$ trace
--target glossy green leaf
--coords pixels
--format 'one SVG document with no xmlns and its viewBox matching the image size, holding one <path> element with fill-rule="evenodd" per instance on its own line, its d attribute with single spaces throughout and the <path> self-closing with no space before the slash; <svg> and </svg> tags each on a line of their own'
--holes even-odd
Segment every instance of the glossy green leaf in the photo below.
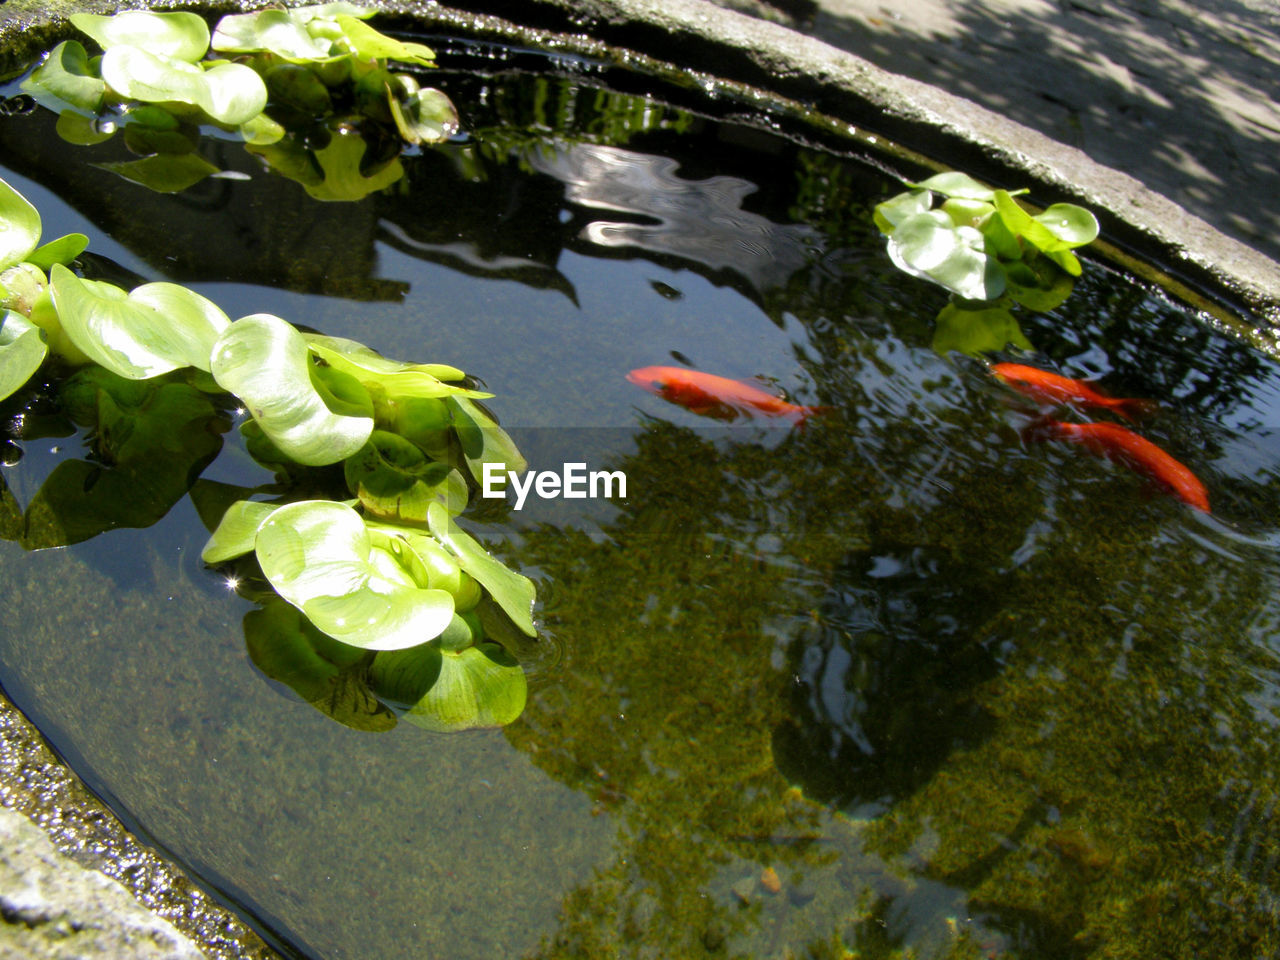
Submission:
<svg viewBox="0 0 1280 960">
<path fill-rule="evenodd" d="M 29 261 L 25 261 L 0 271 L 0 309 L 11 310 L 29 317 L 37 302 L 46 294 L 48 281 L 43 270 Z"/>
<path fill-rule="evenodd" d="M 85 48 L 78 41 L 68 40 L 57 45 L 23 83 L 21 89 L 52 109 L 62 104 L 95 114 L 102 110 L 105 101 L 107 86 L 92 68 Z"/>
<path fill-rule="evenodd" d="M 211 42 L 212 49 L 219 52 L 268 52 L 290 61 L 310 61 L 328 59 L 331 55 L 332 42 L 326 39 L 313 37 L 306 27 L 306 21 L 312 18 L 304 14 L 305 8 L 298 10 L 267 9 L 253 13 L 223 16 L 217 24 Z"/>
<path fill-rule="evenodd" d="M 159 193 L 180 193 L 209 176 L 220 172 L 218 168 L 197 153 L 157 154 L 129 161 L 95 163 L 98 167 Z"/>
<path fill-rule="evenodd" d="M 456 395 L 444 399 L 452 411 L 455 432 L 459 440 L 470 471 L 477 482 L 483 482 L 483 471 L 485 462 L 503 464 L 503 471 L 523 472 L 527 467 L 527 462 L 509 435 L 480 407 L 467 397 Z"/>
<path fill-rule="evenodd" d="M 74 13 L 69 18 L 73 25 L 92 38 L 105 51 L 120 46 L 144 48 L 157 55 L 193 63 L 201 59 L 209 49 L 209 30 L 203 18 L 196 14 L 187 12 L 156 12 L 135 10 L 109 15 Z"/>
<path fill-rule="evenodd" d="M 952 198 L 945 201 L 941 206 L 956 226 L 967 226 L 980 230 L 987 221 L 995 212 L 994 205 L 985 201 L 956 198 Z"/>
<path fill-rule="evenodd" d="M 210 351 L 218 336 L 231 325 L 225 314 L 211 301 L 181 285 L 164 282 L 144 284 L 127 294 L 113 285 L 80 279 L 62 264 L 55 264 L 50 271 L 50 290 L 63 329 L 75 346 L 96 362 L 125 378 L 146 379 L 187 365 L 208 371 Z"/>
<path fill-rule="evenodd" d="M 216 565 L 249 553 L 255 549 L 257 532 L 263 521 L 281 505 L 241 499 L 228 507 L 201 553 L 201 559 L 205 564 Z"/>
<path fill-rule="evenodd" d="M 5 311 L 0 317 L 0 400 L 7 398 L 23 386 L 40 367 L 48 353 L 48 349 L 43 332 L 21 315 L 12 311 Z"/>
<path fill-rule="evenodd" d="M 117 527 L 147 527 L 161 519 L 186 493 L 202 469 L 216 457 L 229 422 L 205 393 L 175 379 L 139 381 L 118 377 L 102 367 L 90 366 L 65 381 L 60 392 L 61 405 L 79 422 L 91 428 L 94 439 L 93 459 L 60 461 L 29 504 L 23 545 L 30 549 L 59 546 L 80 542 Z"/>
<path fill-rule="evenodd" d="M 114 136 L 117 128 L 113 121 L 102 122 L 98 118 L 85 116 L 73 110 L 64 110 L 59 115 L 55 125 L 55 131 L 60 138 L 73 145 L 82 146 L 90 146 L 104 142 Z"/>
<path fill-rule="evenodd" d="M 359 498 L 368 515 L 385 520 L 425 524 L 429 504 L 439 502 L 453 515 L 460 514 L 467 504 L 468 490 L 464 478 L 447 464 L 429 460 L 418 446 L 394 433 L 375 430 L 364 448 L 345 461 L 344 468 L 348 488 Z"/>
<path fill-rule="evenodd" d="M 1099 233 L 1099 226 L 1096 218 L 1090 211 L 1073 204 L 1060 203 L 1052 205 L 1032 219 L 1046 227 L 1062 243 L 1073 248 L 1087 244 L 1096 239 Z"/>
<path fill-rule="evenodd" d="M 44 330 L 50 352 L 71 366 L 82 366 L 92 362 L 90 358 L 74 344 L 63 328 L 57 312 L 47 288 L 35 301 L 29 314 L 29 320 Z"/>
<path fill-rule="evenodd" d="M 938 210 L 910 217 L 898 224 L 888 241 L 888 252 L 895 265 L 909 274 L 931 280 L 966 299 L 987 300 L 997 298 L 1004 290 L 1004 273 L 997 261 L 986 254 L 984 238 L 980 232 L 969 227 L 957 227 L 946 213 Z"/>
<path fill-rule="evenodd" d="M 389 730 L 397 724 L 395 713 L 372 694 L 366 680 L 368 653 L 330 638 L 315 628 L 293 607 L 277 599 L 265 603 L 263 608 L 246 614 L 243 623 L 247 650 L 252 661 L 266 676 L 289 687 L 302 699 L 331 718 L 354 729 L 369 731 Z"/>
<path fill-rule="evenodd" d="M 38 245 L 41 232 L 41 220 L 37 211 L 26 199 L 6 182 L 0 178 L 0 271 L 26 259 Z"/>
<path fill-rule="evenodd" d="M 438 636 L 450 622 L 454 608 L 452 597 L 444 591 L 420 587 L 392 553 L 374 544 L 363 519 L 350 507 L 329 501 L 304 501 L 280 507 L 258 528 L 256 554 L 263 571 L 279 595 L 301 610 L 318 629 L 340 641 L 370 650 L 391 650 L 414 646 Z"/>
<path fill-rule="evenodd" d="M 917 188 L 931 190 L 949 197 L 991 202 L 994 198 L 994 191 L 963 173 L 954 171 L 947 171 L 935 175 L 913 186 Z"/>
<path fill-rule="evenodd" d="M 241 399 L 266 436 L 288 457 L 301 464 L 315 466 L 339 462 L 362 448 L 375 426 L 372 417 L 352 417 L 331 411 L 311 379 L 311 354 L 306 340 L 290 323 L 266 313 L 244 317 L 229 326 L 213 348 L 211 372 L 221 386 Z"/>
<path fill-rule="evenodd" d="M 1003 307 L 968 309 L 949 303 L 940 311 L 936 321 L 933 349 L 943 355 L 953 351 L 976 357 L 1006 349 L 1010 345 L 1027 350 L 1033 349 L 1013 315 Z"/>
<path fill-rule="evenodd" d="M 1013 200 L 1011 194 L 1001 190 L 995 193 L 995 205 L 998 213 L 1010 231 L 1038 249 L 1044 251 L 1059 249 L 1065 249 L 1065 245 L 1045 226 L 1033 218 Z"/>
<path fill-rule="evenodd" d="M 438 732 L 454 732 L 469 729 L 505 726 L 519 718 L 527 702 L 527 680 L 518 663 L 498 644 L 483 643 L 457 652 L 442 651 L 439 674 L 426 693 L 404 716 L 405 721 L 425 729 Z"/>
<path fill-rule="evenodd" d="M 429 643 L 402 650 L 380 652 L 375 655 L 368 671 L 368 677 L 371 689 L 382 699 L 398 707 L 407 708 L 415 704 L 430 690 L 440 675 L 442 659 L 440 647 L 437 643 Z"/>
<path fill-rule="evenodd" d="M 459 119 L 457 111 L 451 100 L 442 92 L 433 88 L 421 89 L 411 77 L 399 76 L 395 78 L 397 88 L 387 85 L 388 105 L 394 121 L 402 136 L 406 141 L 413 144 L 441 142 L 456 133 L 459 127 Z"/>
<path fill-rule="evenodd" d="M 348 15 L 338 15 L 335 19 L 342 31 L 353 54 L 359 59 L 368 61 L 382 59 L 413 63 L 422 66 L 434 66 L 434 51 L 422 44 L 402 42 L 381 33 L 361 20 Z"/>
<path fill-rule="evenodd" d="M 892 234 L 897 225 L 909 218 L 930 211 L 932 204 L 932 193 L 924 189 L 914 189 L 897 195 L 877 205 L 874 209 L 874 222 L 883 234 Z"/>
<path fill-rule="evenodd" d="M 263 111 L 267 101 L 267 89 L 260 76 L 249 67 L 242 64 L 226 62 L 205 69 L 198 65 L 161 56 L 139 47 L 119 46 L 107 50 L 102 59 L 102 76 L 112 90 L 122 97 L 153 103 L 177 102 L 199 107 L 214 121 L 231 126 L 244 124 Z"/>
<path fill-rule="evenodd" d="M 527 578 L 509 569 L 486 551 L 482 545 L 459 527 L 441 504 L 432 504 L 428 511 L 428 521 L 431 534 L 457 558 L 459 565 L 482 585 L 522 632 L 530 636 L 537 635 L 532 618 L 532 609 L 536 593 L 533 583 Z"/>
<path fill-rule="evenodd" d="M 68 264 L 75 260 L 88 246 L 89 239 L 85 234 L 71 233 L 41 245 L 34 250 L 27 259 L 28 262 L 47 272 L 55 263 Z"/>
</svg>

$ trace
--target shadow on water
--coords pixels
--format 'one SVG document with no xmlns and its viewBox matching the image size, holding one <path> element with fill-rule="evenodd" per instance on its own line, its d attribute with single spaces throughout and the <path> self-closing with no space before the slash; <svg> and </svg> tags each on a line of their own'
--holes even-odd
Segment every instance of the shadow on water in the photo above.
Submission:
<svg viewBox="0 0 1280 960">
<path fill-rule="evenodd" d="M 534 465 L 583 461 L 626 474 L 627 496 L 608 502 L 537 501 L 519 512 L 491 505 L 471 516 L 498 555 L 538 577 L 543 639 L 524 716 L 504 731 L 437 739 L 354 734 L 250 678 L 232 598 L 191 590 L 188 634 L 162 615 L 173 579 L 159 559 L 124 627 L 94 609 L 98 593 L 40 606 L 40 582 L 59 583 L 84 550 L 5 555 L 12 605 L 40 624 L 90 618 L 101 635 L 68 629 L 66 658 L 9 639 L 2 650 L 7 685 L 93 764 L 87 773 L 211 881 L 283 928 L 306 955 L 411 957 L 428 950 L 456 956 L 903 957 L 1201 955 L 1208 931 L 1223 957 L 1277 952 L 1276 705 L 1280 700 L 1273 516 L 1280 487 L 1280 407 L 1275 364 L 1152 293 L 1093 264 L 1062 308 L 1017 318 L 1040 363 L 1162 405 L 1144 432 L 1193 465 L 1214 494 L 1215 515 L 1203 518 L 1115 465 L 1021 437 L 1038 412 L 997 384 L 982 360 L 933 350 L 934 321 L 946 298 L 890 266 L 869 211 L 895 187 L 864 163 L 761 137 L 688 111 L 595 88 L 581 78 L 445 75 L 440 83 L 473 109 L 467 137 L 407 159 L 402 182 L 357 204 L 307 204 L 301 191 L 225 180 L 192 199 L 153 197 L 81 168 L 49 168 L 49 186 L 113 236 L 130 269 L 227 287 L 229 298 L 252 305 L 263 284 L 293 292 L 316 325 L 378 323 L 379 343 L 478 343 L 498 411 Z M 703 369 L 770 378 L 796 401 L 829 408 L 801 429 L 757 423 L 714 426 L 626 383 L 627 369 L 686 357 Z M 53 139 L 15 135 L 15 118 L 0 127 L 1 158 L 24 175 L 45 177 Z M 156 524 L 154 552 L 198 548 L 202 533 L 184 513 Z M 156 698 L 116 692 L 99 683 L 105 664 Z M 230 440 L 211 472 L 244 470 Z M 469 322 L 410 325 L 407 309 Z M 571 421 L 583 409 L 601 418 L 591 430 Z"/>
</svg>

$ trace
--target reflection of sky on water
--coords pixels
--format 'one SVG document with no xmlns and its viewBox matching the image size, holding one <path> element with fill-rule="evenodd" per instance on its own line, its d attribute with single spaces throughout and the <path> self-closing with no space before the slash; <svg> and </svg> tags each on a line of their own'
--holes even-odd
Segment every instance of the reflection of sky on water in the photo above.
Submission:
<svg viewBox="0 0 1280 960">
<path fill-rule="evenodd" d="M 596 209 L 650 218 L 658 222 L 595 221 L 583 227 L 582 238 L 606 248 L 632 248 L 693 261 L 715 271 L 731 271 L 744 277 L 758 293 L 781 286 L 811 259 L 811 248 L 818 243 L 818 232 L 806 224 L 780 225 L 742 208 L 743 200 L 759 189 L 755 184 L 732 176 L 716 176 L 700 180 L 682 179 L 678 174 L 678 160 L 597 144 L 575 144 L 553 152 L 534 152 L 529 159 L 534 169 L 565 182 L 569 201 Z"/>
</svg>

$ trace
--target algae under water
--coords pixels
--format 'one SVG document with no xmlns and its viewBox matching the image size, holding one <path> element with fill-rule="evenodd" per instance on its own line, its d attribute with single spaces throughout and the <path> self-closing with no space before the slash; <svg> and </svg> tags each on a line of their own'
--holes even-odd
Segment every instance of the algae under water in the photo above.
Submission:
<svg viewBox="0 0 1280 960">
<path fill-rule="evenodd" d="M 934 350 L 935 319 L 947 295 L 894 269 L 871 219 L 872 206 L 900 188 L 874 164 L 603 85 L 587 63 L 524 74 L 515 52 L 434 41 L 446 67 L 431 77 L 463 108 L 465 135 L 405 157 L 402 180 L 355 203 L 318 203 L 225 141 L 204 146 L 234 173 L 171 196 L 151 193 L 99 167 L 115 145 L 70 151 L 42 114 L 0 120 L 1 174 L 41 209 L 48 233 L 88 232 L 96 270 L 187 283 L 236 316 L 263 310 L 401 358 L 452 363 L 482 376 L 497 396 L 490 404 L 537 470 L 578 462 L 627 474 L 626 498 L 480 504 L 469 525 L 497 554 L 538 581 L 540 638 L 525 651 L 532 686 L 525 714 L 508 728 L 439 737 L 403 725 L 380 735 L 339 726 L 254 671 L 240 622 L 251 606 L 198 562 L 207 533 L 188 498 L 148 529 L 115 529 L 66 549 L 31 552 L 0 542 L 0 682 L 91 786 L 289 952 L 312 957 L 973 957 L 1266 956 L 1280 951 L 1276 798 L 1280 540 L 1280 366 L 1152 290 L 1093 262 L 1060 308 L 1018 318 L 1039 364 L 1160 405 L 1140 431 L 1192 467 L 1210 489 L 1214 513 L 1204 516 L 1109 462 L 1021 435 L 1036 413 L 971 357 Z M 684 363 L 724 376 L 766 378 L 797 401 L 831 408 L 802 430 L 747 424 L 715 426 L 626 382 L 631 368 Z M 22 505 L 58 462 L 81 455 L 79 438 L 12 439 L 3 481 Z M 231 434 L 201 482 L 257 484 L 260 473 Z M 5 404 L 6 423 L 29 396 Z"/>
</svg>

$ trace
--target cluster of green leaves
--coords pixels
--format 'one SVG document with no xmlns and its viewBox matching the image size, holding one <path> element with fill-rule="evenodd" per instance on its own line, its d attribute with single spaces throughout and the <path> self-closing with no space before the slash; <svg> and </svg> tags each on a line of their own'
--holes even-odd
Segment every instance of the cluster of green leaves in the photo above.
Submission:
<svg viewBox="0 0 1280 960">
<path fill-rule="evenodd" d="M 303 692 L 328 691 L 310 701 L 346 722 L 376 728 L 396 721 L 390 703 L 419 725 L 438 730 L 509 723 L 524 709 L 524 673 L 503 646 L 489 638 L 495 626 L 533 637 L 534 584 L 496 560 L 455 523 L 489 461 L 518 472 L 527 466 L 510 438 L 476 401 L 492 395 L 473 389 L 462 370 L 446 365 L 394 361 L 355 341 L 303 332 L 279 317 L 257 313 L 233 321 L 206 297 L 174 283 L 145 283 L 131 290 L 81 276 L 71 266 L 88 241 L 78 234 L 40 246 L 40 214 L 16 191 L 0 180 L 0 399 L 12 395 L 43 368 L 57 381 L 58 403 L 69 420 L 94 431 L 95 460 L 60 463 L 32 501 L 17 537 L 30 548 L 77 542 L 117 525 L 144 526 L 161 518 L 217 453 L 229 423 L 224 411 L 236 403 L 247 415 L 240 428 L 250 454 L 285 482 L 285 496 L 268 504 L 241 490 L 211 518 L 215 529 L 202 555 L 207 564 L 257 563 L 249 578 L 268 582 L 263 615 L 253 620 L 249 643 L 263 669 Z M 340 463 L 350 501 L 297 498 L 293 481 Z M 335 676 L 374 707 L 357 710 L 331 690 Z M 295 613 L 274 609 L 281 597 Z"/>
<path fill-rule="evenodd" d="M 1048 311 L 1064 302 L 1082 268 L 1073 250 L 1095 240 L 1100 229 L 1092 212 L 1071 203 L 1057 203 L 1032 216 L 1013 197 L 1024 192 L 989 188 L 960 172 L 944 171 L 875 206 L 874 222 L 887 237 L 888 255 L 899 269 L 942 286 L 957 298 L 940 313 L 934 347 L 942 353 L 952 349 L 976 355 L 1004 348 L 1008 343 L 1030 348 L 1009 308 L 1015 303 L 1034 311 Z"/>
<path fill-rule="evenodd" d="M 441 141 L 457 130 L 458 114 L 448 97 L 438 89 L 422 88 L 412 74 L 392 71 L 391 64 L 431 67 L 435 56 L 428 46 L 387 37 L 364 22 L 374 11 L 341 2 L 283 10 L 275 9 L 223 17 L 211 33 L 204 19 L 194 13 L 129 11 L 113 15 L 73 14 L 70 21 L 104 52 L 92 56 L 77 39 L 59 43 L 23 83 L 23 90 L 59 114 L 58 131 L 63 138 L 76 144 L 96 144 L 120 132 L 138 159 L 105 165 L 116 173 L 160 191 L 175 193 L 220 170 L 196 151 L 201 127 L 236 133 L 275 170 L 300 182 L 315 198 L 327 200 L 357 199 L 396 180 L 402 174 L 396 157 L 402 145 Z M 386 141 L 386 130 L 394 131 L 395 147 L 366 158 L 371 142 Z"/>
</svg>

